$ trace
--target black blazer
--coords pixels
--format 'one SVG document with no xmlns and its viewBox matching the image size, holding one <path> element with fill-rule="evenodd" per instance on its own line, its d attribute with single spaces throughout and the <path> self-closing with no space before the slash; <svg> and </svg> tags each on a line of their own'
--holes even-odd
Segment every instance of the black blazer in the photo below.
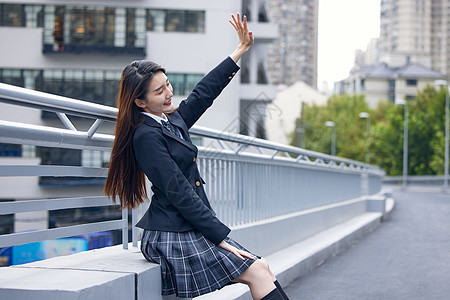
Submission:
<svg viewBox="0 0 450 300">
<path fill-rule="evenodd" d="M 183 232 L 196 229 L 217 246 L 229 234 L 230 229 L 216 218 L 203 187 L 205 183 L 200 176 L 196 162 L 198 150 L 196 146 L 192 144 L 188 130 L 212 104 L 214 100 L 228 84 L 239 68 L 231 58 L 227 57 L 224 61 L 208 73 L 196 86 L 188 98 L 181 102 L 178 109 L 168 116 L 170 122 L 178 128 L 185 140 L 172 134 L 151 117 L 145 116 L 145 122 L 137 128 L 133 137 L 133 144 L 135 156 L 138 165 L 152 183 L 152 190 L 154 194 L 149 208 L 145 214 L 136 226 L 144 229 L 177 232 Z"/>
</svg>

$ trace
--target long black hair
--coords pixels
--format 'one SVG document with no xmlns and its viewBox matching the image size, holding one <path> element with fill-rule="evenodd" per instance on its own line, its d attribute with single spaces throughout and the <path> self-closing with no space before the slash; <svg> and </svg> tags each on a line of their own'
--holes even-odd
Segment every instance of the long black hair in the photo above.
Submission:
<svg viewBox="0 0 450 300">
<path fill-rule="evenodd" d="M 117 101 L 117 105 L 118 111 L 114 142 L 111 155 L 108 176 L 104 188 L 104 193 L 116 203 L 116 197 L 119 197 L 121 208 L 132 208 L 136 207 L 147 199 L 147 192 L 145 186 L 145 174 L 139 169 L 134 155 L 132 139 L 135 130 L 144 120 L 143 109 L 134 104 L 136 99 L 141 99 L 146 101 L 146 95 L 148 91 L 148 87 L 155 74 L 160 71 L 165 73 L 165 69 L 156 63 L 146 60 L 133 61 L 133 62 L 125 67 L 122 73 Z"/>
</svg>

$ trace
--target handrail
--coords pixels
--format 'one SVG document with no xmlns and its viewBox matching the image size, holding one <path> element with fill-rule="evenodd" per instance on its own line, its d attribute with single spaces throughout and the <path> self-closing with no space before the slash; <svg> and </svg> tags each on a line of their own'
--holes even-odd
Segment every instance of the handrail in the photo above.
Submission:
<svg viewBox="0 0 450 300">
<path fill-rule="evenodd" d="M 28 89 L 7 84 L 0 83 L 0 101 L 6 103 L 30 107 L 48 111 L 66 113 L 77 116 L 96 119 L 100 118 L 109 121 L 115 121 L 118 109 L 93 103 L 47 93 Z"/>
<path fill-rule="evenodd" d="M 262 148 L 266 149 L 275 150 L 274 157 L 280 152 L 285 152 L 293 154 L 298 158 L 296 162 L 302 162 L 317 161 L 317 165 L 323 162 L 325 166 L 336 168 L 346 167 L 363 172 L 384 176 L 385 172 L 378 167 L 370 164 L 295 147 L 281 144 L 266 140 L 229 132 L 220 131 L 195 125 L 189 130 L 192 134 L 204 137 L 231 142 L 238 144 L 237 154 L 244 147 L 252 146 L 258 149 Z M 55 112 L 61 112 L 89 118 L 101 119 L 109 121 L 115 121 L 117 114 L 117 108 L 109 107 L 84 101 L 69 98 L 31 90 L 6 84 L 0 83 L 0 102 L 28 106 L 44 110 Z M 103 144 L 99 147 L 97 141 L 92 143 L 84 142 L 86 147 L 92 147 L 95 143 L 99 150 L 106 148 L 111 147 L 114 136 L 108 135 L 94 134 L 92 129 L 85 132 L 76 131 L 69 129 L 66 131 L 63 130 L 57 133 L 47 141 L 42 141 L 42 145 L 48 143 L 54 146 L 65 147 L 61 140 L 64 140 L 66 144 L 69 140 L 78 145 L 87 136 L 92 136 L 92 139 L 96 139 Z M 15 127 L 21 126 L 15 123 L 0 121 L 0 129 Z M 23 125 L 36 133 L 48 129 L 41 126 Z M 18 132 L 14 132 L 13 136 L 9 136 L 4 142 L 9 143 L 17 143 L 16 138 Z"/>
</svg>

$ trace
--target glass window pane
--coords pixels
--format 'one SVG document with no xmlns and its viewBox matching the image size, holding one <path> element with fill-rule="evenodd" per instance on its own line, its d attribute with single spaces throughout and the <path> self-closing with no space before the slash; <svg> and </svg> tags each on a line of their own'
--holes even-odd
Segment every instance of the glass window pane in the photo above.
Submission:
<svg viewBox="0 0 450 300">
<path fill-rule="evenodd" d="M 184 11 L 176 10 L 169 10 L 166 15 L 165 30 L 168 31 L 177 31 L 181 32 L 184 31 L 185 17 Z"/>
<path fill-rule="evenodd" d="M 186 31 L 189 32 L 204 32 L 204 12 L 196 11 L 187 11 L 186 14 Z"/>
<path fill-rule="evenodd" d="M 26 27 L 31 27 L 33 28 L 42 27 L 42 16 L 43 6 L 41 5 L 26 5 L 24 9 L 25 15 L 26 13 L 26 18 L 25 23 Z"/>
<path fill-rule="evenodd" d="M 129 9 L 126 9 L 126 46 L 129 47 L 134 47 L 135 35 L 135 9 L 131 8 L 127 8 Z"/>
<path fill-rule="evenodd" d="M 67 12 L 66 15 L 68 18 L 68 24 L 66 24 L 69 31 L 70 39 L 70 44 L 74 45 L 78 45 L 82 44 L 85 38 L 86 30 L 86 25 L 84 19 L 84 11 L 83 7 L 72 7 L 68 6 L 66 9 Z"/>
<path fill-rule="evenodd" d="M 0 74 L 0 81 L 4 83 L 13 85 L 21 87 L 24 87 L 24 79 L 21 70 L 13 69 L 3 69 Z"/>
<path fill-rule="evenodd" d="M 106 21 L 103 8 L 95 7 L 86 7 L 85 12 L 85 19 L 84 17 L 85 23 L 86 33 L 84 37 L 84 45 L 103 45 L 105 41 L 105 33 L 104 35 Z"/>
<path fill-rule="evenodd" d="M 21 27 L 25 25 L 23 6 L 19 4 L 3 4 L 2 11 L 2 26 Z"/>
<path fill-rule="evenodd" d="M 162 10 L 149 10 L 148 12 L 147 25 L 147 30 L 149 31 L 164 32 L 165 22 L 166 13 Z"/>
<path fill-rule="evenodd" d="M 110 46 L 114 46 L 114 41 L 115 21 L 115 10 L 110 8 L 107 8 L 105 12 L 105 16 L 106 20 L 104 21 L 106 22 L 105 27 L 105 45 Z"/>
<path fill-rule="evenodd" d="M 104 100 L 103 101 L 104 95 L 104 90 L 103 71 L 94 71 L 90 70 L 85 72 L 85 80 L 84 89 L 82 97 L 82 100 L 90 101 L 96 103 L 103 104 Z"/>
</svg>

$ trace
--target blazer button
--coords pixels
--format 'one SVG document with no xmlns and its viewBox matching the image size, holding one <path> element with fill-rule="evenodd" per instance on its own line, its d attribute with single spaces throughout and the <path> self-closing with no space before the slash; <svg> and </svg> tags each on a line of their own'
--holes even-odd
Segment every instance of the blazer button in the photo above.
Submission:
<svg viewBox="0 0 450 300">
<path fill-rule="evenodd" d="M 200 181 L 196 181 L 196 183 L 195 183 L 198 188 L 201 184 Z"/>
<path fill-rule="evenodd" d="M 232 75 L 235 75 L 236 73 L 237 72 L 233 72 Z"/>
<path fill-rule="evenodd" d="M 193 160 L 194 163 L 196 161 L 196 157 L 194 157 Z"/>
<path fill-rule="evenodd" d="M 232 76 L 229 76 L 228 79 L 232 79 Z"/>
</svg>

